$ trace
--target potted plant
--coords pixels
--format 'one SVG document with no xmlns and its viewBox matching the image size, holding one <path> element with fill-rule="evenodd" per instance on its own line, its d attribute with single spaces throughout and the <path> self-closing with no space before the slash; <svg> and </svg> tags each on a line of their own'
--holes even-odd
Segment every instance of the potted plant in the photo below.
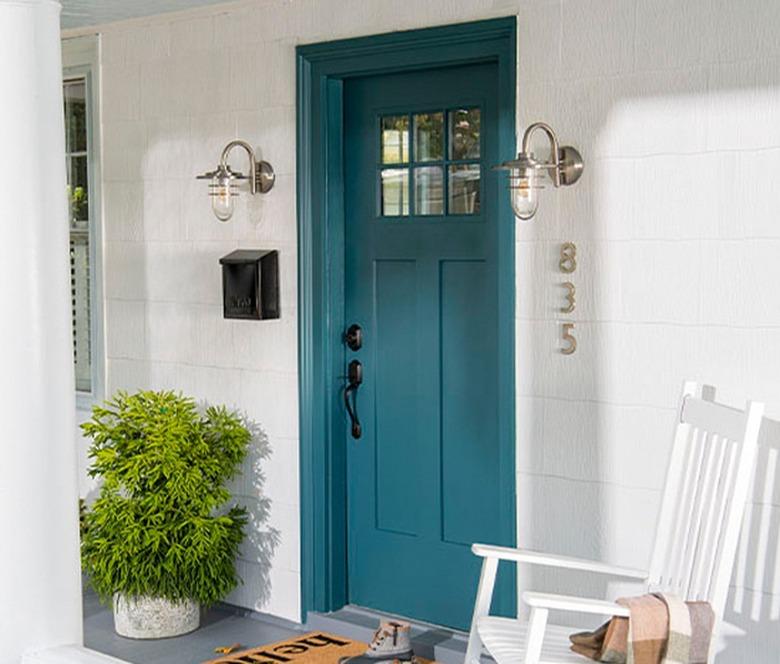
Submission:
<svg viewBox="0 0 780 664">
<path fill-rule="evenodd" d="M 192 399 L 169 392 L 142 391 L 131 395 L 121 391 L 103 405 L 93 407 L 91 420 L 81 425 L 86 436 L 91 438 L 89 475 L 103 479 L 98 499 L 84 514 L 81 550 L 83 567 L 93 588 L 104 601 L 113 601 L 115 628 L 120 635 L 135 638 L 161 638 L 186 633 L 199 627 L 200 606 L 208 606 L 225 597 L 238 583 L 235 560 L 247 520 L 246 509 L 228 505 L 231 496 L 224 484 L 239 471 L 252 435 L 237 414 L 219 406 L 200 411 Z"/>
</svg>

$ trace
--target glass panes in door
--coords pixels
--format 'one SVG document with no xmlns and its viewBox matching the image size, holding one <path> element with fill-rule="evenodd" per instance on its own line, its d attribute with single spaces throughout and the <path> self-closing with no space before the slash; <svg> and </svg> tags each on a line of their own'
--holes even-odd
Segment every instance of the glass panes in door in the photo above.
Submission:
<svg viewBox="0 0 780 664">
<path fill-rule="evenodd" d="M 379 216 L 392 218 L 415 217 L 445 217 L 474 216 L 480 214 L 481 173 L 481 113 L 478 107 L 466 107 L 405 114 L 401 113 L 380 116 L 379 157 L 378 162 Z"/>
</svg>

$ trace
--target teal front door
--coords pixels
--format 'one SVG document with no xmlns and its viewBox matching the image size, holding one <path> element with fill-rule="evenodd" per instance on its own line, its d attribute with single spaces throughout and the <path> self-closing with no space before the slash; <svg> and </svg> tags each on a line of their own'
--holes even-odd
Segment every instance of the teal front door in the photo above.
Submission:
<svg viewBox="0 0 780 664">
<path fill-rule="evenodd" d="M 514 524 L 502 522 L 512 510 L 502 509 L 502 501 L 514 500 L 513 469 L 502 466 L 502 452 L 515 441 L 501 440 L 498 417 L 499 357 L 498 197 L 509 194 L 491 166 L 498 162 L 497 65 L 489 63 L 351 79 L 344 82 L 345 327 L 360 326 L 360 339 L 344 345 L 345 371 L 355 384 L 345 396 L 356 421 L 347 427 L 348 593 L 350 603 L 438 624 L 464 629 L 470 621 L 480 562 L 469 550 L 474 541 L 513 545 Z M 505 608 L 512 605 L 512 589 L 503 583 Z"/>
</svg>

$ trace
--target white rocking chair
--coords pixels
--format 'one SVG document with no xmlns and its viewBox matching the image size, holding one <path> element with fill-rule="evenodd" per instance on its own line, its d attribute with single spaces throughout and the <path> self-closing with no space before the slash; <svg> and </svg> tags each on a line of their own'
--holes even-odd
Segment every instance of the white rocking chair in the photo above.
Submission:
<svg viewBox="0 0 780 664">
<path fill-rule="evenodd" d="M 529 621 L 491 616 L 489 611 L 499 561 L 554 567 L 644 581 L 648 591 L 667 591 L 687 600 L 709 601 L 716 615 L 715 631 L 723 615 L 745 506 L 749 493 L 764 405 L 750 401 L 744 411 L 714 403 L 715 389 L 687 382 L 683 387 L 679 413 L 649 571 L 634 570 L 591 561 L 518 549 L 479 544 L 472 545 L 473 553 L 484 558 L 476 599 L 465 664 L 478 664 L 484 646 L 498 664 L 559 664 L 588 661 L 569 650 L 569 636 L 576 628 L 548 625 L 549 610 L 555 610 L 609 616 L 629 616 L 627 609 L 611 601 L 533 592 L 524 592 L 521 601 L 530 608 Z M 714 659 L 715 647 L 710 647 L 709 663 Z"/>
</svg>

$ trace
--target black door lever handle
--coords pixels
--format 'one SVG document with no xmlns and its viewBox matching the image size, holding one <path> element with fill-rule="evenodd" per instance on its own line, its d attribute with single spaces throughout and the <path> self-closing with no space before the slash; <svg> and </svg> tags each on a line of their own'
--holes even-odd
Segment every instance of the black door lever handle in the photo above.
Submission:
<svg viewBox="0 0 780 664">
<path fill-rule="evenodd" d="M 344 391 L 344 396 L 345 406 L 351 422 L 351 434 L 354 439 L 359 439 L 362 435 L 362 429 L 357 410 L 357 391 L 362 383 L 363 377 L 362 364 L 357 360 L 352 360 L 348 367 L 347 385 Z"/>
</svg>

